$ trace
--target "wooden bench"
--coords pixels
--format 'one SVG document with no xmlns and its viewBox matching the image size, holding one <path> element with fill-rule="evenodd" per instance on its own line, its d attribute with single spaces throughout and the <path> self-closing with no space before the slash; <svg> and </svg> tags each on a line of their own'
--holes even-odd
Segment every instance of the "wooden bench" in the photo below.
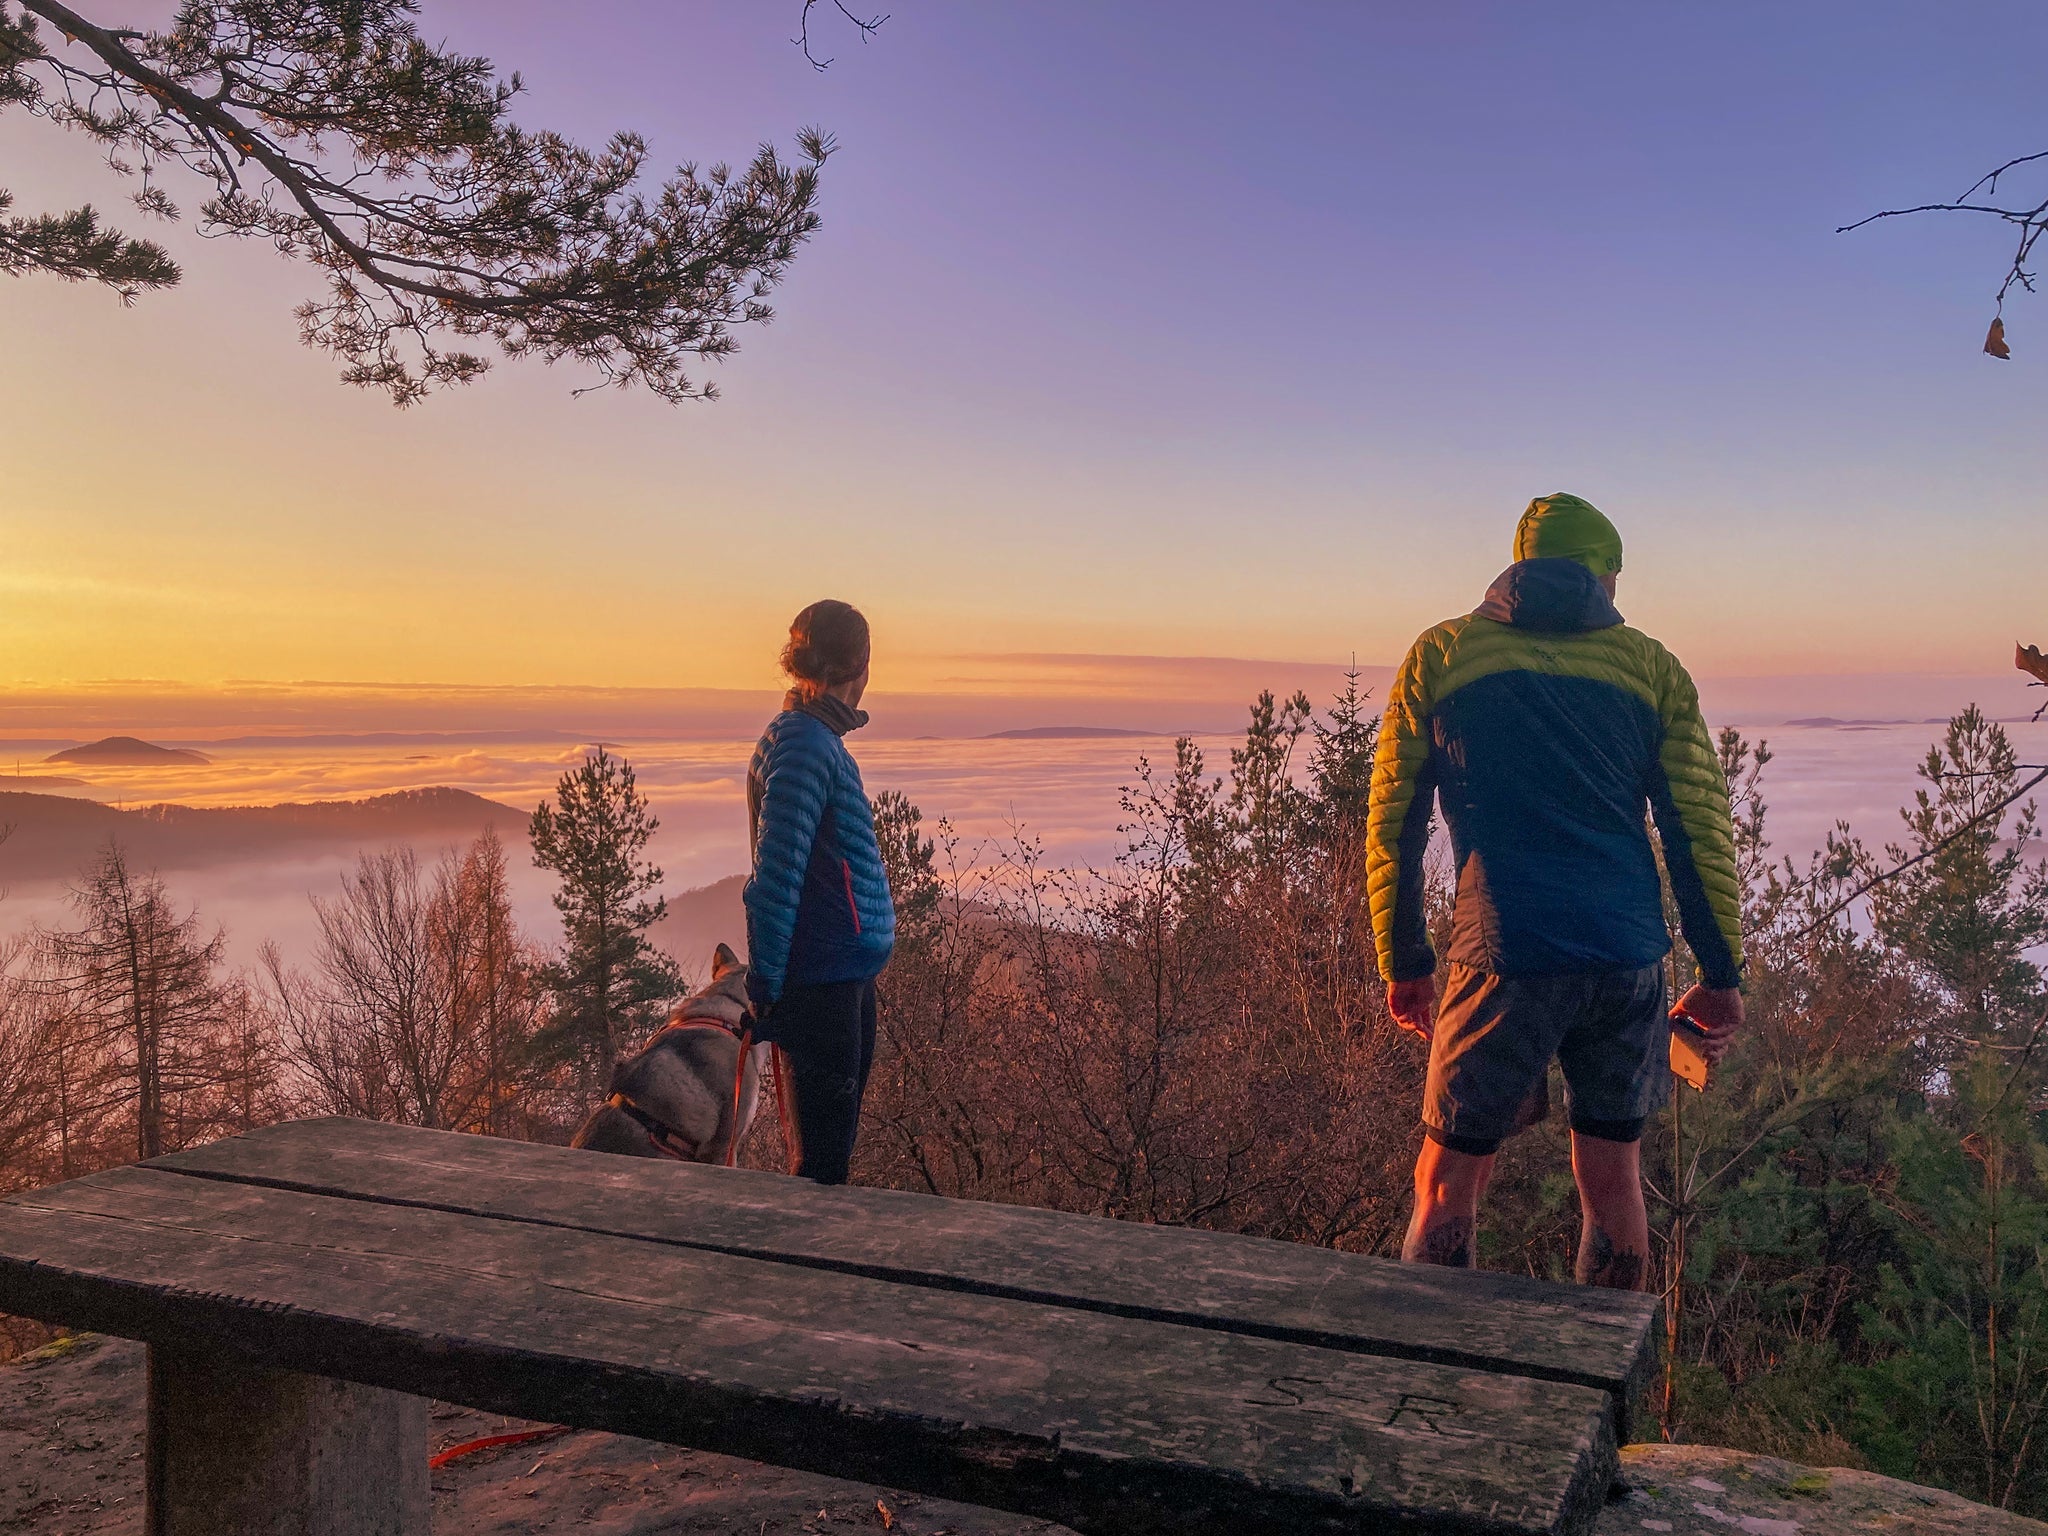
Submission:
<svg viewBox="0 0 2048 1536">
<path fill-rule="evenodd" d="M 1655 1304 L 1649 1298 L 1412 1266 L 1275 1242 L 875 1190 L 822 1188 L 778 1175 L 631 1159 L 354 1121 L 289 1124 L 0 1201 L 0 1310 L 149 1343 L 149 1536 L 412 1535 L 426 1531 L 425 1399 L 694 1447 L 1042 1516 L 1084 1532 L 1584 1532 L 1611 1486 L 1629 1405 L 1653 1369 Z"/>
</svg>

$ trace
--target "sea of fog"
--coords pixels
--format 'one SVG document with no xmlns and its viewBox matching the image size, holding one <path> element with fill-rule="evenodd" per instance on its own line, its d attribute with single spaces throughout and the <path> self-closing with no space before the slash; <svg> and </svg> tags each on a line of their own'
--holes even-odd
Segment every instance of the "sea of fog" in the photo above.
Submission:
<svg viewBox="0 0 2048 1536">
<path fill-rule="evenodd" d="M 1021 832 L 1040 841 L 1056 864 L 1101 864 L 1116 852 L 1120 786 L 1131 783 L 1139 757 L 1170 765 L 1171 739 L 854 739 L 869 791 L 899 790 L 921 807 L 929 824 L 945 817 L 970 858 Z M 89 784 L 63 791 L 129 807 L 157 803 L 217 806 L 358 798 L 399 789 L 448 784 L 530 811 L 586 747 L 556 739 L 449 745 L 299 746 L 288 743 L 213 748 L 211 764 L 76 771 Z M 1914 793 L 1916 766 L 1942 731 L 1938 725 L 1773 726 L 1756 730 L 1774 754 L 1763 784 L 1775 848 L 1801 860 L 1839 820 L 1878 845 L 1899 835 L 1898 810 Z M 746 868 L 745 766 L 752 742 L 630 740 L 606 745 L 631 762 L 662 823 L 652 850 L 671 893 L 707 885 Z M 316 932 L 308 895 L 332 891 L 354 851 L 339 848 L 313 857 L 164 872 L 175 895 L 227 929 L 233 956 L 246 963 L 265 939 L 303 959 Z M 11 885 L 0 899 L 0 932 L 64 919 L 67 894 L 61 883 Z M 523 844 L 512 851 L 520 920 L 537 936 L 556 936 L 547 875 L 530 867 Z M 2048 763 L 2048 724 L 2006 723 L 2022 762 Z M 1197 737 L 1214 772 L 1226 771 L 1232 737 Z"/>
</svg>

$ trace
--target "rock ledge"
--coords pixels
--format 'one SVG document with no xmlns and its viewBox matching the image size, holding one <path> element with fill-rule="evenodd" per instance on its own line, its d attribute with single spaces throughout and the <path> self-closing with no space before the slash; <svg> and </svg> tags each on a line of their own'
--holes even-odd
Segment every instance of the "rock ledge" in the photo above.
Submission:
<svg viewBox="0 0 2048 1536">
<path fill-rule="evenodd" d="M 1765 1456 L 1706 1446 L 1637 1444 L 1621 1452 L 1626 1491 L 1609 1504 L 1596 1526 L 1597 1536 L 1815 1536 L 1879 1532 L 1899 1536 L 2048 1536 L 2048 1524 L 1993 1509 L 1950 1493 L 1856 1470 L 1810 1468 Z"/>
</svg>

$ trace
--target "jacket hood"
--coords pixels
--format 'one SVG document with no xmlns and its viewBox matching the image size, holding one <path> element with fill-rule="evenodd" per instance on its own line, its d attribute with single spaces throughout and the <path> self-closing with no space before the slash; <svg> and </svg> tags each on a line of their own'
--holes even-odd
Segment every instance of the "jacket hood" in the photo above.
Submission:
<svg viewBox="0 0 2048 1536">
<path fill-rule="evenodd" d="M 1529 630 L 1554 633 L 1575 633 L 1614 627 L 1624 620 L 1592 571 L 1573 557 L 1524 558 L 1508 567 L 1493 583 L 1475 616 Z"/>
</svg>

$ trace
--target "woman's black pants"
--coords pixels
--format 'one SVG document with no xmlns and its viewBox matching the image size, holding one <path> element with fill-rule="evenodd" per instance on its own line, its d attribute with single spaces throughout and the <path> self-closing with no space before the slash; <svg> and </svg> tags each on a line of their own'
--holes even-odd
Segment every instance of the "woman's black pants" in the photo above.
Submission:
<svg viewBox="0 0 2048 1536">
<path fill-rule="evenodd" d="M 862 1101 L 874 1054 L 877 1012 L 875 982 L 871 980 L 788 986 L 770 1014 L 772 1035 L 787 1062 L 799 1152 L 797 1174 L 824 1184 L 847 1183 Z"/>
</svg>

